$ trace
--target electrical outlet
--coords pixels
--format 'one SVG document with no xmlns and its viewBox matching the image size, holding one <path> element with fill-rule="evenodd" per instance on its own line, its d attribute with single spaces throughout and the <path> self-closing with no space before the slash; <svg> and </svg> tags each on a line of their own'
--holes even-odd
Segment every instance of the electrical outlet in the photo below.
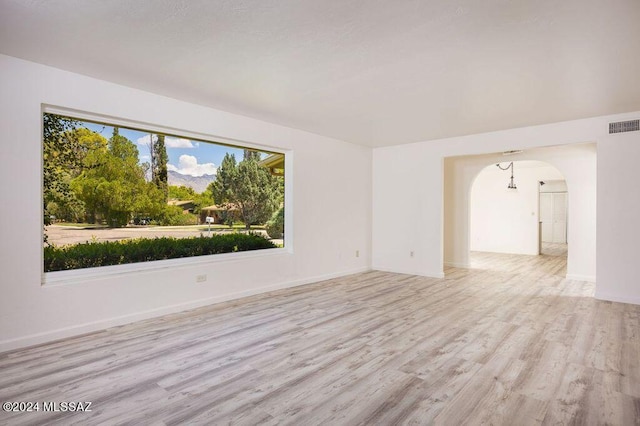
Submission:
<svg viewBox="0 0 640 426">
<path fill-rule="evenodd" d="M 413 258 L 414 256 L 414 251 L 410 251 L 410 257 Z"/>
<path fill-rule="evenodd" d="M 200 283 L 203 282 L 207 281 L 207 275 L 205 274 L 201 274 L 203 275 L 197 275 L 196 278 L 196 282 Z"/>
<path fill-rule="evenodd" d="M 356 250 L 355 255 L 355 256 L 357 259 L 360 255 L 360 251 L 358 250 Z"/>
</svg>

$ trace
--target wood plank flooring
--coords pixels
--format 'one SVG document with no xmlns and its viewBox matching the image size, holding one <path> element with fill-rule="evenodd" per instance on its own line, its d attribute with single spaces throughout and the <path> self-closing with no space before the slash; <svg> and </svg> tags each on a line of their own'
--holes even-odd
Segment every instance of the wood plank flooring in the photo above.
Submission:
<svg viewBox="0 0 640 426">
<path fill-rule="evenodd" d="M 594 284 L 563 279 L 567 258 L 561 255 L 524 256 L 472 253 L 472 269 L 447 268 L 445 280 L 380 272 L 365 273 L 216 305 L 0 355 L 0 401 L 92 401 L 91 413 L 46 412 L 0 413 L 0 425 L 55 424 L 65 425 L 120 424 L 356 425 L 427 424 L 460 425 L 597 424 L 640 425 L 640 307 L 593 300 Z"/>
</svg>

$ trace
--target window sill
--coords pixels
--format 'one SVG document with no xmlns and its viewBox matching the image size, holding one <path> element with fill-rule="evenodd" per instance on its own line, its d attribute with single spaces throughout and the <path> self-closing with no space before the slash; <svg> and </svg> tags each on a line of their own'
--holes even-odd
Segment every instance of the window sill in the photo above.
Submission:
<svg viewBox="0 0 640 426">
<path fill-rule="evenodd" d="M 220 262 L 238 262 L 254 258 L 277 256 L 292 254 L 291 250 L 284 248 L 271 248 L 267 249 L 255 250 L 243 252 L 230 253 L 153 261 L 134 263 L 122 265 L 117 265 L 49 272 L 42 273 L 42 285 L 48 287 L 61 286 L 99 280 L 117 276 L 159 272 L 165 269 L 187 268 L 213 264 Z"/>
</svg>

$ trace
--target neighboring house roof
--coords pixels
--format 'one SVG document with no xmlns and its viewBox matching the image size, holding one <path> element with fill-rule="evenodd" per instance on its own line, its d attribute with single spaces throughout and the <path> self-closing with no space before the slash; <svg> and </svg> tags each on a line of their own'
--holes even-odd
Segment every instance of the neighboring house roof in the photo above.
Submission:
<svg viewBox="0 0 640 426">
<path fill-rule="evenodd" d="M 170 200 L 166 203 L 169 205 L 174 206 L 180 206 L 178 207 L 184 206 L 189 204 L 193 204 L 195 202 L 192 200 Z"/>
<path fill-rule="evenodd" d="M 273 153 L 258 163 L 264 167 L 269 169 L 272 174 L 281 176 L 284 175 L 284 154 Z"/>
<path fill-rule="evenodd" d="M 232 204 L 229 204 L 225 205 L 214 205 L 201 208 L 201 211 L 235 211 L 239 210 L 238 207 Z"/>
</svg>

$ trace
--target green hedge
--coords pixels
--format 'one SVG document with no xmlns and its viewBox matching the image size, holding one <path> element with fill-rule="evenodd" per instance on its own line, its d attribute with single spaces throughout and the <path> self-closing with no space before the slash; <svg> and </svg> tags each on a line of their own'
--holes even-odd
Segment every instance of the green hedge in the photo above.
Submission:
<svg viewBox="0 0 640 426">
<path fill-rule="evenodd" d="M 165 237 L 149 239 L 143 238 L 111 242 L 90 242 L 59 247 L 49 246 L 44 248 L 44 268 L 45 272 L 76 269 L 150 261 L 253 250 L 272 248 L 277 247 L 272 242 L 257 234 L 228 233 L 208 237 L 177 238 Z"/>
<path fill-rule="evenodd" d="M 284 207 L 282 207 L 274 213 L 271 218 L 266 224 L 265 228 L 267 233 L 271 238 L 276 239 L 282 239 L 284 235 Z"/>
</svg>

